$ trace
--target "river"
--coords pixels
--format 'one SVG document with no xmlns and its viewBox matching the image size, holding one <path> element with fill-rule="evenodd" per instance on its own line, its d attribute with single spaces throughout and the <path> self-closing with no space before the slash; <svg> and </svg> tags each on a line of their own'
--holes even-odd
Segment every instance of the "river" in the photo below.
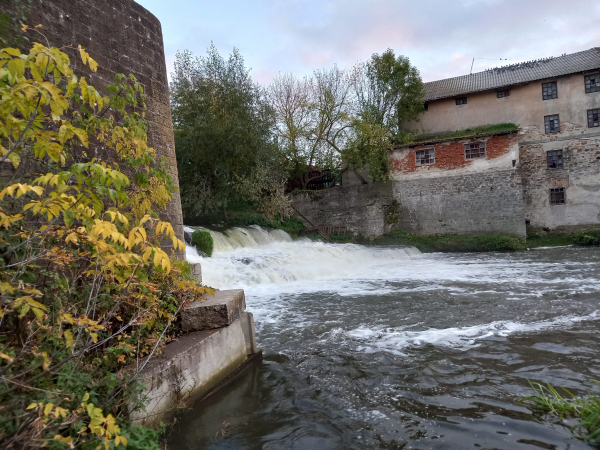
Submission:
<svg viewBox="0 0 600 450">
<path fill-rule="evenodd" d="M 184 413 L 168 433 L 169 449 L 586 449 L 592 448 L 573 437 L 569 429 L 529 410 L 519 400 L 532 392 L 529 381 L 561 385 L 578 394 L 596 390 L 593 379 L 600 379 L 600 305 L 600 250 L 591 248 L 548 248 L 515 253 L 423 254 L 411 247 L 369 247 L 346 244 L 329 244 L 278 237 L 251 246 L 233 245 L 231 249 L 217 249 L 212 258 L 199 258 L 194 249 L 188 249 L 188 260 L 202 262 L 205 283 L 221 288 L 245 288 L 248 310 L 254 313 L 258 343 L 265 353 L 263 362 L 252 367 L 229 387 Z"/>
</svg>

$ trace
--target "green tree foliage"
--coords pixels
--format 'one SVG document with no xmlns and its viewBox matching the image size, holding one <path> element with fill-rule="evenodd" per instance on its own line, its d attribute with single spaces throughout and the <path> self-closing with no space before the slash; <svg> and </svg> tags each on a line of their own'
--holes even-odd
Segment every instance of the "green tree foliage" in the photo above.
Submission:
<svg viewBox="0 0 600 450">
<path fill-rule="evenodd" d="M 367 165 L 373 180 L 384 180 L 387 176 L 387 151 L 393 144 L 405 142 L 412 137 L 403 128 L 403 123 L 417 119 L 423 108 L 423 86 L 418 72 L 405 56 L 395 56 L 393 50 L 388 50 L 381 55 L 374 54 L 368 62 L 355 65 L 350 71 L 335 68 L 314 71 L 311 76 L 301 79 L 291 74 L 279 74 L 268 88 L 269 101 L 276 113 L 276 134 L 289 162 L 290 177 L 301 177 L 303 189 L 310 181 L 307 169 L 313 165 L 319 168 L 339 169 L 343 160 L 349 169 L 357 169 Z"/>
<path fill-rule="evenodd" d="M 220 209 L 227 220 L 226 208 L 229 202 L 242 199 L 257 200 L 268 213 L 288 214 L 288 204 L 282 192 L 285 181 L 282 157 L 273 135 L 274 116 L 272 109 L 265 100 L 261 88 L 253 81 L 237 48 L 226 60 L 219 53 L 213 44 L 204 57 L 193 57 L 189 51 L 177 54 L 171 87 L 171 95 L 182 203 L 185 215 L 192 216 L 208 211 Z"/>
<path fill-rule="evenodd" d="M 202 230 L 195 230 L 192 234 L 192 242 L 195 246 L 195 247 L 203 252 L 208 256 L 212 256 L 213 250 L 213 239 L 211 235 L 208 231 Z"/>
<path fill-rule="evenodd" d="M 171 325 L 179 310 L 210 289 L 196 285 L 190 277 L 187 262 L 173 261 L 159 243 L 166 240 L 182 251 L 185 245 L 175 237 L 171 224 L 158 220 L 158 212 L 163 210 L 175 191 L 165 163 L 147 143 L 148 124 L 144 118 L 144 90 L 133 76 L 118 75 L 105 96 L 72 70 L 69 57 L 58 48 L 35 43 L 27 55 L 14 48 L 0 49 L 0 162 L 18 169 L 26 159 L 35 159 L 46 172 L 25 174 L 19 182 L 5 186 L 0 193 L 0 444 L 7 449 L 51 448 L 107 449 L 129 445 L 135 448 L 157 448 L 156 433 L 146 432 L 128 422 L 128 412 L 144 406 L 138 374 L 174 330 Z M 82 47 L 78 47 L 82 70 L 96 71 L 97 64 Z M 111 163 L 86 156 L 101 150 Z"/>
<path fill-rule="evenodd" d="M 349 166 L 356 168 L 363 167 L 366 163 L 369 167 L 371 177 L 375 180 L 384 180 L 387 176 L 387 150 L 393 144 L 407 143 L 411 138 L 411 134 L 403 129 L 403 123 L 417 119 L 419 114 L 423 111 L 423 85 L 418 70 L 410 64 L 409 59 L 401 55 L 396 56 L 393 50 L 388 49 L 382 55 L 374 54 L 368 62 L 356 65 L 353 70 L 353 86 L 356 99 L 352 127 L 354 131 L 352 139 L 348 145 L 347 157 Z"/>
</svg>

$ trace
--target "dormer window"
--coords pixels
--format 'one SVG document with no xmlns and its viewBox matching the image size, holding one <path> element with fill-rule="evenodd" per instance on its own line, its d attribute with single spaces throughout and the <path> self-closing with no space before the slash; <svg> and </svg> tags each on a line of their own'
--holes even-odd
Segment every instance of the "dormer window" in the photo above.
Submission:
<svg viewBox="0 0 600 450">
<path fill-rule="evenodd" d="M 510 95 L 510 91 L 508 90 L 499 90 L 501 91 L 497 91 L 497 98 L 501 98 L 508 97 Z"/>
<path fill-rule="evenodd" d="M 588 93 L 599 92 L 600 90 L 600 73 L 596 73 L 594 74 L 586 75 L 585 78 L 585 92 Z"/>
<path fill-rule="evenodd" d="M 462 97 L 460 98 L 456 98 L 456 105 L 462 105 L 467 104 L 467 99 L 466 97 Z"/>
</svg>

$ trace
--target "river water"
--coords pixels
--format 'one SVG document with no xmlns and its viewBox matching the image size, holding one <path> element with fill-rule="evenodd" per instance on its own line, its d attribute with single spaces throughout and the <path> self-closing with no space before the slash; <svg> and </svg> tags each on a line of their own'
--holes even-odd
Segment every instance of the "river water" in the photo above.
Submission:
<svg viewBox="0 0 600 450">
<path fill-rule="evenodd" d="M 188 259 L 202 262 L 205 283 L 221 288 L 245 288 L 248 310 L 254 313 L 258 341 L 265 358 L 226 389 L 181 415 L 168 434 L 170 449 L 588 449 L 592 448 L 573 437 L 569 429 L 527 409 L 518 399 L 532 393 L 529 381 L 561 385 L 578 394 L 595 390 L 593 379 L 600 379 L 600 250 L 589 248 L 553 248 L 506 254 L 422 254 L 414 248 L 343 245 L 273 239 L 270 243 L 215 252 L 212 258 L 199 258 L 193 249 L 188 249 Z"/>
</svg>

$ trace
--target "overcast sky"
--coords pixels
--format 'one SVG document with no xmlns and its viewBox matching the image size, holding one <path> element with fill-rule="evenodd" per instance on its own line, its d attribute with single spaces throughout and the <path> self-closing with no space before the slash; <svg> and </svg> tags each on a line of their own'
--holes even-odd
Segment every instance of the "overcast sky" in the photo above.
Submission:
<svg viewBox="0 0 600 450">
<path fill-rule="evenodd" d="M 168 72 L 172 71 L 176 50 L 190 49 L 195 55 L 204 54 L 212 40 L 222 55 L 228 55 L 234 46 L 240 50 L 256 81 L 267 85 L 278 72 L 293 72 L 299 75 L 309 74 L 315 68 L 329 67 L 336 63 L 340 68 L 347 68 L 389 48 L 407 57 L 420 71 L 425 82 L 469 73 L 473 58 L 475 58 L 473 73 L 489 67 L 585 50 L 600 45 L 600 1 L 592 0 L 372 0 L 136 0 L 159 18 L 162 24 Z"/>
</svg>

